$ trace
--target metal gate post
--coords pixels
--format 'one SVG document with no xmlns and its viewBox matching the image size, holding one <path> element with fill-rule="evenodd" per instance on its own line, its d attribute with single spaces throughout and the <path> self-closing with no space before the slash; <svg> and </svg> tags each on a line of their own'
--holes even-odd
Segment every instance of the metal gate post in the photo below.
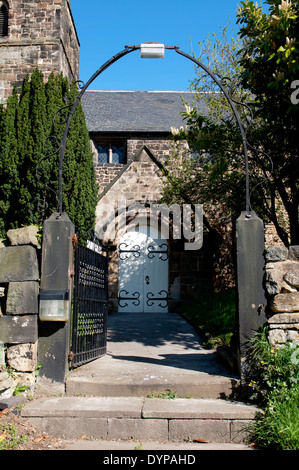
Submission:
<svg viewBox="0 0 299 470">
<path fill-rule="evenodd" d="M 42 254 L 41 279 L 40 287 L 42 291 L 52 292 L 56 290 L 61 291 L 68 290 L 69 294 L 69 321 L 40 321 L 39 327 L 38 360 L 41 366 L 37 382 L 37 388 L 44 393 L 49 392 L 49 384 L 51 387 L 50 393 L 58 392 L 59 393 L 64 392 L 65 388 L 65 378 L 68 371 L 68 359 L 70 339 L 71 307 L 73 263 L 73 250 L 72 241 L 75 231 L 74 225 L 71 221 L 66 213 L 59 214 L 54 212 L 51 217 L 44 222 L 44 230 Z"/>
<path fill-rule="evenodd" d="M 247 212 L 242 212 L 236 223 L 237 270 L 238 308 L 239 334 L 239 371 L 242 379 L 244 376 L 244 360 L 248 343 L 248 339 L 252 337 L 255 331 L 266 322 L 265 307 L 265 292 L 263 287 L 264 269 L 265 265 L 264 252 L 264 226 L 262 221 L 253 211 Z"/>
</svg>

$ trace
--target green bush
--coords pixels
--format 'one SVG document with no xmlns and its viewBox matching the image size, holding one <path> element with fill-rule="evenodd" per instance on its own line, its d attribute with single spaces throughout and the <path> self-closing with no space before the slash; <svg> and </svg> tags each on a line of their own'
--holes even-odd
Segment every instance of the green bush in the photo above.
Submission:
<svg viewBox="0 0 299 470">
<path fill-rule="evenodd" d="M 247 377 L 246 382 L 252 391 L 251 398 L 262 404 L 268 402 L 270 394 L 273 392 L 282 391 L 286 392 L 294 387 L 298 386 L 299 376 L 299 350 L 298 346 L 288 343 L 282 345 L 272 346 L 268 340 L 268 327 L 262 327 L 254 336 L 250 341 L 250 344 L 246 358 L 247 368 Z"/>
<path fill-rule="evenodd" d="M 249 442 L 253 442 L 257 445 L 264 448 L 272 448 L 278 450 L 299 450 L 299 350 L 298 345 L 289 343 L 273 347 L 268 340 L 268 327 L 262 327 L 251 340 L 246 360 L 247 366 L 246 381 L 251 393 L 251 398 L 261 405 L 262 412 L 257 414 L 252 424 L 249 428 Z"/>
<path fill-rule="evenodd" d="M 281 390 L 273 392 L 269 395 L 268 400 L 263 412 L 257 414 L 252 424 L 249 428 L 249 442 L 254 442 L 258 447 L 277 450 L 299 450 L 299 391 L 298 386 L 291 390 Z"/>
<path fill-rule="evenodd" d="M 204 333 L 209 337 L 208 341 L 204 343 L 204 347 L 208 348 L 217 346 L 218 345 L 229 345 L 232 336 L 235 328 L 236 320 L 236 302 L 235 289 L 229 289 L 218 292 L 208 292 L 199 297 L 199 299 L 189 304 L 185 305 L 181 308 L 181 312 L 195 327 L 195 328 Z"/>
</svg>

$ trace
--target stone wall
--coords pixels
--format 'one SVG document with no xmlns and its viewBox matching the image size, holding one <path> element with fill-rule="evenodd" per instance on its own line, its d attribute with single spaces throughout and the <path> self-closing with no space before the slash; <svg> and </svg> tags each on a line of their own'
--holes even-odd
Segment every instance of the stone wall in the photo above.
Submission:
<svg viewBox="0 0 299 470">
<path fill-rule="evenodd" d="M 150 137 L 146 138 L 132 137 L 127 140 L 127 162 L 132 161 L 141 148 L 146 146 L 155 157 L 155 158 L 161 162 L 170 154 L 170 146 L 169 139 L 162 137 Z M 118 174 L 125 166 L 125 164 L 97 164 L 97 151 L 95 145 L 92 143 L 93 150 L 97 183 L 99 184 L 99 194 L 101 194 L 105 188 L 109 185 Z M 155 181 L 153 181 L 153 185 L 155 185 Z"/>
<path fill-rule="evenodd" d="M 25 387 L 29 395 L 34 390 L 37 362 L 38 318 L 39 272 L 39 266 L 37 253 L 38 241 L 36 237 L 38 228 L 33 226 L 7 231 L 7 240 L 0 242 L 0 353 L 1 357 L 0 370 L 0 398 L 9 398 L 21 387 Z"/>
<path fill-rule="evenodd" d="M 97 209 L 97 220 L 96 225 L 103 224 L 103 220 L 102 207 L 106 205 L 113 205 L 117 211 L 118 198 L 125 198 L 128 205 L 136 203 L 158 203 L 161 198 L 162 192 L 162 173 L 158 166 L 152 161 L 146 151 L 142 151 L 139 159 L 124 167 L 125 171 L 122 174 L 122 170 L 113 173 L 115 175 L 106 186 L 104 192 L 101 193 L 101 197 Z"/>
<path fill-rule="evenodd" d="M 110 163 L 112 164 L 96 164 L 95 166 L 96 180 L 99 186 L 99 194 L 101 194 L 104 190 L 113 180 L 123 168 L 125 166 L 121 164 L 116 164 Z"/>
<path fill-rule="evenodd" d="M 0 38 L 0 102 L 4 102 L 12 91 L 14 84 L 21 85 L 24 78 L 27 73 L 31 74 L 33 70 L 37 67 L 43 72 L 46 80 L 52 71 L 62 73 L 70 79 L 78 79 L 79 67 L 79 43 L 73 19 L 69 0 L 48 0 L 47 2 L 39 0 L 32 0 L 28 2 L 17 0 L 9 0 L 8 36 Z"/>
<path fill-rule="evenodd" d="M 268 310 L 269 340 L 274 345 L 289 342 L 297 342 L 299 345 L 299 246 L 293 246 L 288 249 L 281 246 L 273 246 L 267 248 L 265 253 L 266 263 L 265 286 L 268 297 Z"/>
<path fill-rule="evenodd" d="M 161 197 L 162 191 L 162 174 L 159 168 L 151 159 L 145 151 L 140 153 L 140 159 L 120 168 L 107 167 L 102 166 L 102 174 L 106 170 L 107 185 L 103 184 L 103 180 L 98 181 L 101 183 L 100 190 L 102 189 L 99 202 L 96 211 L 96 230 L 97 234 L 101 233 L 102 229 L 106 224 L 106 207 L 110 205 L 114 208 L 116 214 L 118 210 L 118 201 L 122 198 L 126 201 L 127 207 L 137 202 L 144 204 L 158 203 Z M 108 288 L 109 302 L 111 310 L 117 309 L 118 284 L 118 252 L 111 252 L 109 260 L 109 273 Z M 111 238 L 108 231 L 107 237 L 99 236 L 106 241 L 110 241 L 114 242 L 115 232 Z M 117 219 L 111 224 L 117 223 Z"/>
<path fill-rule="evenodd" d="M 163 193 L 163 174 L 155 159 L 158 152 L 160 162 L 169 150 L 169 144 L 167 140 L 153 139 L 151 141 L 139 140 L 131 141 L 131 149 L 134 160 L 130 159 L 127 165 L 108 166 L 102 165 L 102 178 L 99 182 L 102 189 L 96 212 L 96 234 L 106 242 L 110 242 L 115 245 L 115 251 L 110 252 L 109 263 L 109 307 L 112 311 L 118 308 L 118 255 L 117 248 L 119 237 L 117 230 L 118 217 L 113 218 L 111 225 L 117 232 L 106 230 L 106 223 L 110 218 L 106 211 L 107 206 L 112 206 L 117 214 L 119 200 L 125 200 L 128 208 L 132 204 L 141 204 L 144 208 L 143 216 L 148 217 L 154 216 L 151 212 L 150 205 L 159 203 Z M 168 240 L 169 248 L 169 310 L 175 310 L 180 302 L 184 300 L 190 301 L 192 297 L 211 286 L 212 278 L 212 253 L 207 240 L 204 241 L 204 249 L 192 251 L 185 251 L 183 240 L 174 240 L 170 236 Z"/>
<path fill-rule="evenodd" d="M 170 151 L 170 139 L 163 137 L 150 137 L 144 138 L 137 137 L 128 139 L 127 144 L 127 159 L 130 161 L 143 146 L 147 146 L 149 149 L 158 160 L 162 162 L 165 157 L 169 155 Z"/>
</svg>

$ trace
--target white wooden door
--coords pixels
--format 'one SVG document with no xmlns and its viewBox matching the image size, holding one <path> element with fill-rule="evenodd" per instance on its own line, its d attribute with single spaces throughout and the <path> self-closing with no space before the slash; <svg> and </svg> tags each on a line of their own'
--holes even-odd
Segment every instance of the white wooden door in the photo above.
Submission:
<svg viewBox="0 0 299 470">
<path fill-rule="evenodd" d="M 119 245 L 119 312 L 168 312 L 168 245 L 166 241 L 157 230 L 144 226 L 139 226 L 137 231 L 131 231 L 125 234 L 122 238 Z"/>
</svg>

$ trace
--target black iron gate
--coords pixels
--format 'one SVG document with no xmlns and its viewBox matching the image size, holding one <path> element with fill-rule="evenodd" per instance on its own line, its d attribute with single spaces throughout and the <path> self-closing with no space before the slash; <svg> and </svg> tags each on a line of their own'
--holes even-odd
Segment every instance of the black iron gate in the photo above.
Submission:
<svg viewBox="0 0 299 470">
<path fill-rule="evenodd" d="M 106 353 L 107 333 L 107 306 L 108 284 L 108 258 L 104 256 L 93 249 L 78 244 L 75 248 L 75 267 L 72 322 L 71 347 L 70 360 L 73 367 L 78 366 L 102 356 Z"/>
</svg>

